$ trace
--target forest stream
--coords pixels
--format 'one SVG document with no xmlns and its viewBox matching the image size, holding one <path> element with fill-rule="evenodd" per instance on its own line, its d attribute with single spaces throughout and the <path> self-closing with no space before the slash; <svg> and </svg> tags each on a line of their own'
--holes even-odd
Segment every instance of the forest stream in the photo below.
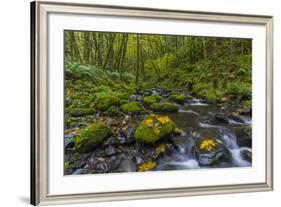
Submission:
<svg viewBox="0 0 281 207">
<path fill-rule="evenodd" d="M 104 117 L 99 113 L 94 115 L 104 122 L 113 126 L 118 126 L 114 130 L 118 131 L 118 135 L 109 137 L 99 148 L 87 153 L 75 153 L 70 142 L 73 138 L 73 134 L 65 134 L 65 140 L 66 152 L 65 159 L 69 162 L 73 164 L 65 170 L 65 174 L 113 173 L 116 172 L 130 172 L 152 170 L 178 170 L 204 168 L 246 167 L 251 166 L 251 151 L 252 143 L 251 136 L 247 130 L 252 125 L 251 114 L 246 114 L 242 115 L 230 113 L 226 110 L 222 104 L 215 104 L 207 103 L 202 100 L 193 97 L 181 104 L 177 104 L 178 108 L 178 113 L 164 112 L 157 113 L 164 117 L 168 117 L 177 125 L 178 133 L 171 135 L 166 139 L 153 145 L 145 144 L 134 141 L 133 137 L 137 126 L 144 118 L 147 114 L 129 115 L 120 115 L 113 118 Z M 214 140 L 217 146 L 203 152 L 197 142 L 203 139 Z M 153 95 L 163 96 L 169 100 L 169 96 L 162 93 L 162 89 L 158 89 L 159 93 L 152 90 Z M 138 94 L 131 94 L 132 99 L 140 99 L 143 97 Z"/>
</svg>

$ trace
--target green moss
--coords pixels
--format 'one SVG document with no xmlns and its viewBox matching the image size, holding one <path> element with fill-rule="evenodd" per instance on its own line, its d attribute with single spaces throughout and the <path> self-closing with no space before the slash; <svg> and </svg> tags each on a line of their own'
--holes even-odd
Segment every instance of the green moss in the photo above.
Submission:
<svg viewBox="0 0 281 207">
<path fill-rule="evenodd" d="M 170 103 L 166 102 L 161 102 L 159 103 L 155 103 L 150 106 L 151 109 L 156 112 L 177 112 L 179 109 L 179 107 L 175 104 Z"/>
<path fill-rule="evenodd" d="M 104 111 L 107 110 L 110 106 L 114 106 L 119 105 L 119 99 L 117 97 L 113 96 L 105 96 L 100 98 L 99 97 L 96 101 L 95 106 L 98 110 Z"/>
<path fill-rule="evenodd" d="M 136 102 L 130 102 L 121 106 L 121 110 L 126 113 L 130 114 L 134 114 L 138 113 L 142 110 L 141 105 L 140 103 Z"/>
<path fill-rule="evenodd" d="M 183 104 L 186 99 L 186 96 L 183 94 L 175 94 L 171 96 L 171 100 L 172 100 L 180 104 Z"/>
<path fill-rule="evenodd" d="M 92 108 L 69 108 L 66 110 L 66 114 L 67 112 L 70 116 L 75 117 L 89 115 L 91 115 L 96 111 Z"/>
<path fill-rule="evenodd" d="M 247 126 L 243 126 L 242 128 L 243 132 L 249 135 L 250 137 L 252 132 L 252 127 L 248 125 Z"/>
<path fill-rule="evenodd" d="M 116 106 L 112 106 L 108 108 L 107 112 L 112 115 L 118 115 L 119 113 L 118 107 Z"/>
<path fill-rule="evenodd" d="M 165 137 L 168 136 L 173 133 L 176 127 L 175 123 L 168 117 L 167 116 L 163 116 L 152 114 L 142 121 L 137 128 L 134 136 L 136 140 L 147 143 L 154 143 L 160 139 Z"/>
<path fill-rule="evenodd" d="M 219 100 L 220 102 L 221 97 L 217 95 L 214 91 L 210 90 L 212 91 L 209 91 L 206 93 L 204 98 L 206 98 L 210 103 L 214 103 L 213 104 L 218 102 Z"/>
<path fill-rule="evenodd" d="M 115 92 L 115 96 L 117 97 L 121 100 L 128 100 L 129 98 L 129 94 L 125 92 Z"/>
<path fill-rule="evenodd" d="M 96 123 L 90 125 L 79 133 L 75 139 L 75 147 L 78 152 L 83 153 L 89 152 L 97 146 L 104 140 L 109 136 L 111 135 L 111 129 L 105 124 L 100 122 L 96 122 Z"/>
<path fill-rule="evenodd" d="M 64 169 L 67 170 L 71 168 L 72 166 L 69 161 L 65 161 L 67 162 L 64 162 Z"/>
<path fill-rule="evenodd" d="M 159 102 L 162 98 L 160 96 L 156 95 L 151 95 L 153 96 L 145 96 L 143 100 L 144 102 L 144 104 L 149 105 L 153 104 L 154 103 Z"/>
</svg>

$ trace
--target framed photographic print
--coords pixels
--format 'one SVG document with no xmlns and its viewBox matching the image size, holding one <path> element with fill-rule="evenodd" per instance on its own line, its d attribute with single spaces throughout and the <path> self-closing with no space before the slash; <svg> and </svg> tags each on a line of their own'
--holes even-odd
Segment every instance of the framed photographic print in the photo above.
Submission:
<svg viewBox="0 0 281 207">
<path fill-rule="evenodd" d="M 273 17 L 256 15 L 216 13 L 176 10 L 167 10 L 82 4 L 37 1 L 31 3 L 31 185 L 31 201 L 33 205 L 46 204 L 75 203 L 182 196 L 259 191 L 273 190 L 273 125 L 272 121 L 273 107 L 273 36 Z"/>
</svg>

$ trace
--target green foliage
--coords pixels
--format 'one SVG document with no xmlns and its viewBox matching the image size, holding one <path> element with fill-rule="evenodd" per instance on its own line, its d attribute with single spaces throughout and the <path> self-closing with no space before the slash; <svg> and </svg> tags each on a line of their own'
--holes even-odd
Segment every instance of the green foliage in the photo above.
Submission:
<svg viewBox="0 0 281 207">
<path fill-rule="evenodd" d="M 105 124 L 100 122 L 96 122 L 96 123 L 90 125 L 79 133 L 75 138 L 75 148 L 78 152 L 83 153 L 89 152 L 90 151 L 96 147 L 109 136 L 111 135 L 111 129 Z"/>
<path fill-rule="evenodd" d="M 68 78 L 73 79 L 80 79 L 91 78 L 102 73 L 101 71 L 97 69 L 93 66 L 88 66 L 82 65 L 76 62 L 74 62 L 66 61 L 65 65 L 66 79 Z"/>
<path fill-rule="evenodd" d="M 134 136 L 137 141 L 139 141 L 147 143 L 154 143 L 159 140 L 163 138 L 172 134 L 175 130 L 176 126 L 174 122 L 168 117 L 166 116 L 162 116 L 154 114 L 151 114 L 142 121 L 137 128 Z"/>
<path fill-rule="evenodd" d="M 121 110 L 126 113 L 129 114 L 134 114 L 139 113 L 142 109 L 141 104 L 137 102 L 130 102 L 128 103 L 127 103 L 121 106 Z"/>
<path fill-rule="evenodd" d="M 65 161 L 67 162 L 64 162 L 64 170 L 67 170 L 71 168 L 72 166 L 69 161 Z"/>
<path fill-rule="evenodd" d="M 95 103 L 95 108 L 99 110 L 103 111 L 107 110 L 110 106 L 114 106 L 119 105 L 119 99 L 117 97 L 109 95 L 108 95 L 106 96 L 105 96 L 97 98 L 97 99 Z"/>
<path fill-rule="evenodd" d="M 162 99 L 160 96 L 156 95 L 151 95 L 153 96 L 146 96 L 143 98 L 144 104 L 149 105 L 150 105 L 159 101 Z"/>
<path fill-rule="evenodd" d="M 240 112 L 245 113 L 250 113 L 250 112 L 252 108 L 252 100 L 245 100 L 241 102 L 242 106 L 242 107 Z"/>
<path fill-rule="evenodd" d="M 226 90 L 226 94 L 230 95 L 231 96 L 236 99 L 241 100 L 247 100 L 251 99 L 251 93 L 252 95 L 251 88 L 251 84 L 249 83 L 240 82 L 236 81 L 238 82 L 233 82 L 229 84 Z"/>
<path fill-rule="evenodd" d="M 151 109 L 156 112 L 176 112 L 180 109 L 179 108 L 176 104 L 165 102 L 160 102 L 158 103 L 154 103 L 151 105 L 150 106 Z"/>
<path fill-rule="evenodd" d="M 191 92 L 192 95 L 198 96 L 211 103 L 217 103 L 223 100 L 227 100 L 230 104 L 243 105 L 246 111 L 250 106 L 249 102 L 252 95 L 252 44 L 251 39 L 206 37 L 163 35 L 111 33 L 68 31 L 65 35 L 65 76 L 66 80 L 65 87 L 69 93 L 67 97 L 71 97 L 67 107 L 83 96 L 92 96 L 96 99 L 107 96 L 113 96 L 118 98 L 123 103 L 127 102 L 129 95 L 141 89 L 149 89 L 157 85 L 173 90 L 180 89 Z M 71 107 L 75 108 L 86 108 L 93 103 L 93 99 L 84 99 L 81 107 L 77 102 Z M 145 97 L 144 102 L 147 106 L 161 101 L 151 97 Z M 178 103 L 183 103 L 183 95 L 177 97 L 173 95 L 172 100 Z"/>
</svg>

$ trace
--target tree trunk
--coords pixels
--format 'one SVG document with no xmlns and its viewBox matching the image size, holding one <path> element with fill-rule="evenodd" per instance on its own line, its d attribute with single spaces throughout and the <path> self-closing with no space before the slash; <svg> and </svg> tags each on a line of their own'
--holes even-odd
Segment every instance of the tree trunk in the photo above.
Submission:
<svg viewBox="0 0 281 207">
<path fill-rule="evenodd" d="M 139 78 L 140 61 L 140 45 L 139 36 L 137 33 L 137 59 L 136 70 L 135 83 L 138 84 Z"/>
<path fill-rule="evenodd" d="M 113 46 L 115 38 L 115 34 L 110 34 L 109 37 L 109 43 L 108 48 L 109 46 L 108 50 L 105 61 L 104 61 L 103 65 L 103 69 L 106 69 L 108 62 L 111 57 L 111 56 L 113 53 Z"/>
</svg>

